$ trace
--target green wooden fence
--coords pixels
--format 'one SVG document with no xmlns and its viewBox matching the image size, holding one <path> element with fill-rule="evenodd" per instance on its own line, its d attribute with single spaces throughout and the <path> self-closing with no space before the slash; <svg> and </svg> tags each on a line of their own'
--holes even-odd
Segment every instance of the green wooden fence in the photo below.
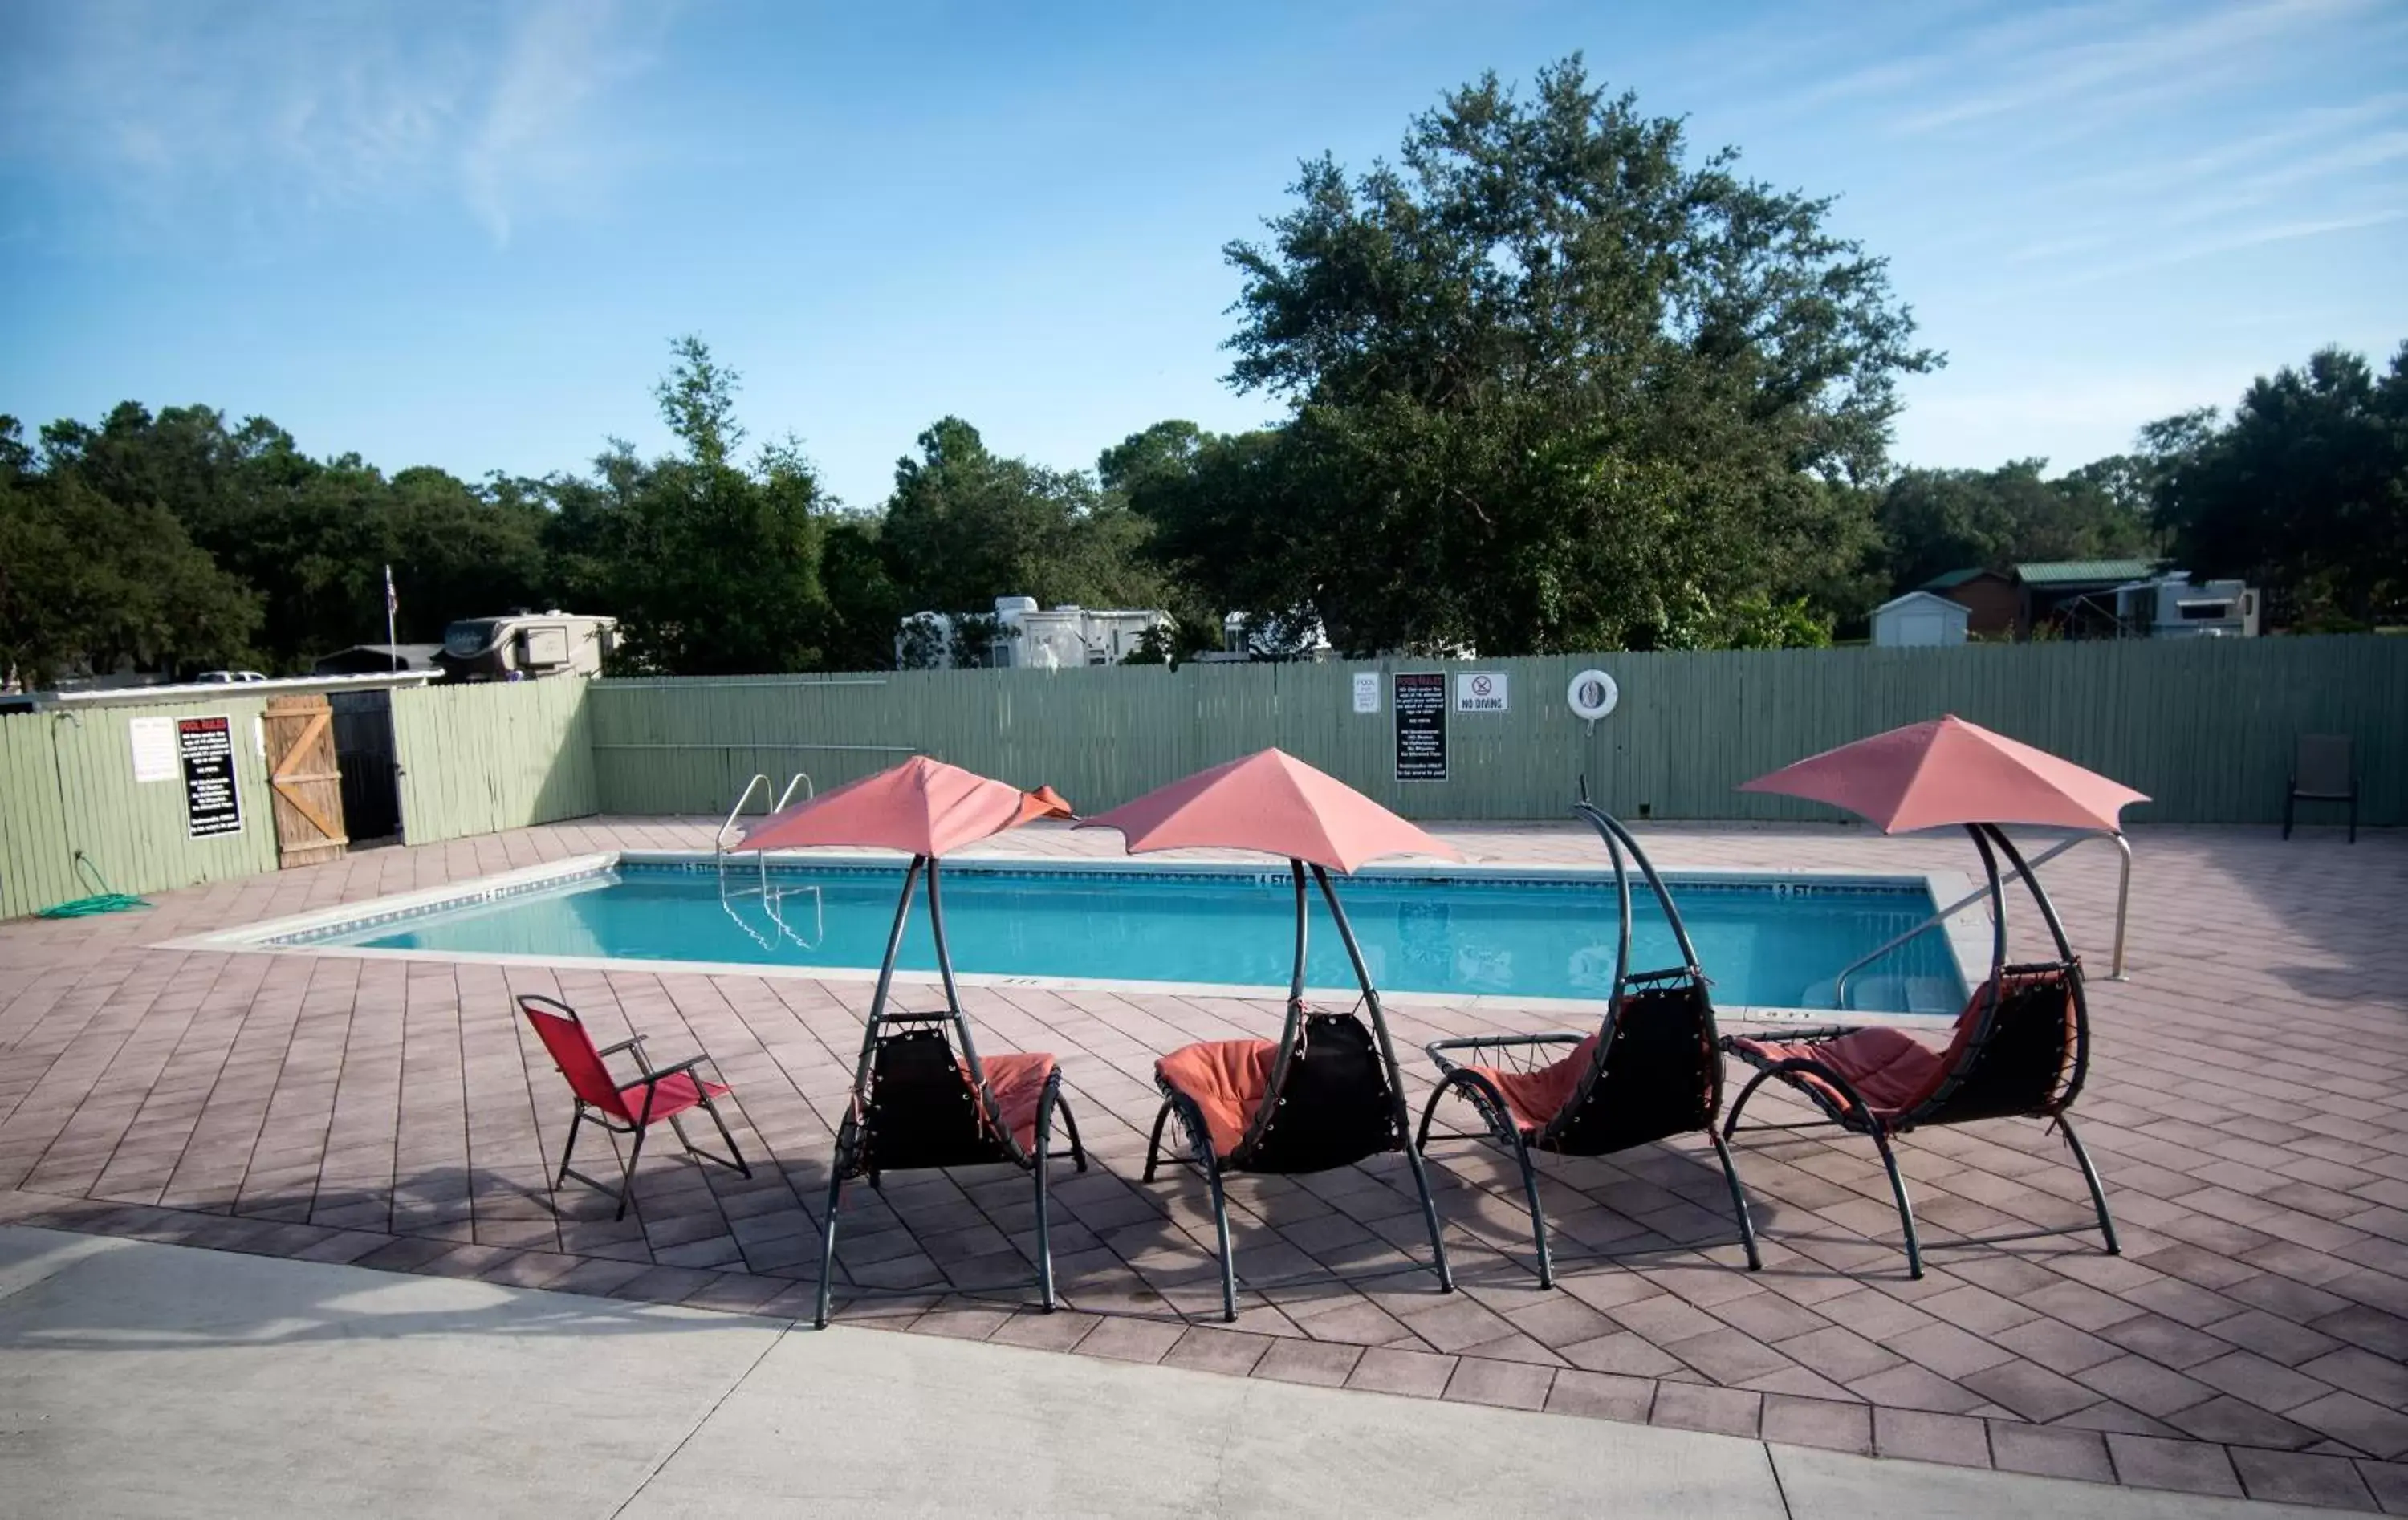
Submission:
<svg viewBox="0 0 2408 1520">
<path fill-rule="evenodd" d="M 93 891 L 77 870 L 78 853 L 118 892 L 143 893 L 275 869 L 277 852 L 258 720 L 266 699 L 228 695 L 193 703 L 49 710 L 0 717 L 0 917 L 22 916 Z M 180 767 L 156 781 L 136 782 L 133 752 L 136 722 L 219 716 L 230 720 L 240 830 L 198 839 L 190 837 Z"/>
<path fill-rule="evenodd" d="M 2105 772 L 2153 796 L 2132 822 L 2260 824 L 2277 820 L 2295 735 L 2331 731 L 2357 738 L 2367 825 L 2408 824 L 2408 638 L 2366 637 L 1876 650 L 1592 655 L 1490 661 L 896 673 L 866 676 L 533 682 L 395 691 L 392 697 L 406 839 L 419 844 L 593 813 L 722 813 L 755 772 L 781 787 L 798 771 L 824 790 L 922 752 L 1025 785 L 1050 782 L 1084 810 L 1099 810 L 1212 763 L 1276 743 L 1415 818 L 1559 817 L 1584 775 L 1594 796 L 1628 818 L 1785 819 L 1831 816 L 1818 806 L 1734 792 L 1739 782 L 1811 753 L 1891 726 L 1953 711 Z M 140 893 L 275 868 L 276 854 L 256 720 L 265 699 L 232 695 L 178 706 L 105 708 L 0 717 L 0 916 L 17 916 L 85 893 L 73 861 L 80 850 L 117 889 Z M 180 781 L 136 782 L 130 746 L 136 719 L 216 714 L 231 718 L 243 829 L 220 839 L 190 839 Z M 1447 713 L 1448 779 L 1398 781 L 1392 675 L 1417 670 L 1504 677 L 1505 711 Z M 1617 710 L 1592 726 L 1569 713 L 1565 688 L 1578 669 L 1604 668 L 1621 686 Z M 1355 676 L 1375 676 L 1377 711 L 1355 711 Z"/>
<path fill-rule="evenodd" d="M 2358 740 L 2368 825 L 2408 823 L 2408 638 L 2348 638 L 2101 642 L 1904 650 L 1624 653 L 1441 664 L 1424 661 L 1027 671 L 899 672 L 875 676 L 596 681 L 589 694 L 597 803 L 604 813 L 724 812 L 751 775 L 807 772 L 822 791 L 919 751 L 1025 785 L 1050 782 L 1084 810 L 1104 808 L 1213 762 L 1276 743 L 1415 818 L 1498 819 L 1559 816 L 1584 774 L 1594 796 L 1630 818 L 1776 819 L 1832 816 L 1814 805 L 1734 792 L 1737 783 L 1798 757 L 1897 724 L 1955 712 L 2117 777 L 2157 799 L 2127 814 L 2134 822 L 2262 823 L 2276 820 L 2296 734 L 2349 733 Z M 1449 775 L 1443 782 L 1396 780 L 1392 674 L 1403 669 L 1446 673 L 1502 673 L 1510 703 L 1503 713 L 1447 712 Z M 1569 713 L 1566 689 L 1573 673 L 1594 666 L 1620 684 L 1617 710 L 1591 726 Z M 1378 711 L 1354 711 L 1354 676 L 1378 676 Z"/>
<path fill-rule="evenodd" d="M 591 814 L 597 810 L 593 755 L 588 736 L 587 682 L 575 678 L 523 682 L 426 687 L 394 692 L 393 712 L 405 841 L 420 844 Z"/>
</svg>

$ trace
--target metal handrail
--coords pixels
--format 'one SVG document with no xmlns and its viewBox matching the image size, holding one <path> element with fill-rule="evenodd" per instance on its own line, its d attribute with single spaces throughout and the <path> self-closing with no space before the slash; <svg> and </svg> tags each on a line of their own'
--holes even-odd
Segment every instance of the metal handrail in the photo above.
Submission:
<svg viewBox="0 0 2408 1520">
<path fill-rule="evenodd" d="M 2109 981 L 2127 981 L 2125 969 L 2126 930 L 2132 856 L 2128 839 L 2120 831 L 2107 834 L 2080 834 L 2062 841 L 2029 859 L 2028 866 L 2033 870 L 2089 839 L 2104 838 L 2114 841 L 2121 856 L 2114 938 Z M 1846 985 L 1852 976 L 1925 933 L 1941 926 L 1955 914 L 1991 896 L 1985 886 L 1936 911 L 1932 916 L 1849 964 L 1834 979 L 1833 997 L 1834 1007 L 1844 1011 Z"/>
<path fill-rule="evenodd" d="M 756 787 L 766 791 L 769 784 L 767 775 L 756 772 L 747 783 L 714 836 L 714 853 L 724 881 L 724 856 L 727 852 L 727 835 Z"/>
</svg>

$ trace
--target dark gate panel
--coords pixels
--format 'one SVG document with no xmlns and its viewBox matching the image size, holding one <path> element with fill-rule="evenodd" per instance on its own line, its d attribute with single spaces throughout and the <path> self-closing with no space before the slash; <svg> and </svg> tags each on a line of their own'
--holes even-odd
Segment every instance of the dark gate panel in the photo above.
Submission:
<svg viewBox="0 0 2408 1520">
<path fill-rule="evenodd" d="M 355 842 L 391 838 L 398 834 L 400 825 L 397 768 L 389 689 L 332 694 L 333 727 L 341 780 L 342 804 L 351 837 Z"/>
</svg>

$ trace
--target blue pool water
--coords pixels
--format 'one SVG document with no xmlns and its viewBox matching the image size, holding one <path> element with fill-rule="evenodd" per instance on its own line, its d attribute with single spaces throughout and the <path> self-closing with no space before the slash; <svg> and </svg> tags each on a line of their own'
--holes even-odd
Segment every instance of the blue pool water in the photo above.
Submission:
<svg viewBox="0 0 2408 1520">
<path fill-rule="evenodd" d="M 592 878 L 419 916 L 286 940 L 401 950 L 874 968 L 881 959 L 900 881 L 899 869 L 843 866 L 773 870 L 767 902 L 752 871 L 731 871 L 728 884 L 755 890 L 725 898 L 710 868 L 627 864 Z M 1284 986 L 1292 954 L 1293 895 L 1284 873 L 1226 874 L 1168 868 L 1135 873 L 952 867 L 942 881 L 948 936 L 958 972 Z M 1615 910 L 1611 880 L 1399 874 L 1340 880 L 1338 887 L 1378 986 L 1393 992 L 1592 998 L 1612 979 Z M 1776 886 L 1674 879 L 1671 887 L 1722 1005 L 1828 1006 L 1829 979 L 1853 960 L 1928 917 L 1935 906 L 1922 883 Z M 1965 993 L 1944 938 L 1934 931 L 1883 959 L 1850 994 L 1853 1008 L 1891 1011 L 1955 1011 Z M 1634 892 L 1634 970 L 1677 964 L 1671 935 L 1650 895 Z M 1312 920 L 1309 982 L 1324 988 L 1352 984 L 1341 946 L 1316 893 Z M 934 968 L 924 899 L 916 899 L 900 962 L 907 968 Z"/>
</svg>

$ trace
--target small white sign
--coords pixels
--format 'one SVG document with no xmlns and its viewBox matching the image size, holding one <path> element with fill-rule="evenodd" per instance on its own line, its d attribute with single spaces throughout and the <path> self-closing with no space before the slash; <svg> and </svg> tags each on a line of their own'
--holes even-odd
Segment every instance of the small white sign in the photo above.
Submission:
<svg viewBox="0 0 2408 1520">
<path fill-rule="evenodd" d="M 138 717 L 129 721 L 129 734 L 134 777 L 136 783 L 151 783 L 174 781 L 179 773 L 179 755 L 175 721 L 168 717 Z"/>
<path fill-rule="evenodd" d="M 1377 714 L 1381 710 L 1381 683 L 1378 672 L 1357 672 L 1353 677 L 1353 711 L 1357 714 Z"/>
<path fill-rule="evenodd" d="M 1461 672 L 1455 679 L 1455 710 L 1464 713 L 1501 713 L 1509 710 L 1509 678 L 1507 672 Z"/>
</svg>

